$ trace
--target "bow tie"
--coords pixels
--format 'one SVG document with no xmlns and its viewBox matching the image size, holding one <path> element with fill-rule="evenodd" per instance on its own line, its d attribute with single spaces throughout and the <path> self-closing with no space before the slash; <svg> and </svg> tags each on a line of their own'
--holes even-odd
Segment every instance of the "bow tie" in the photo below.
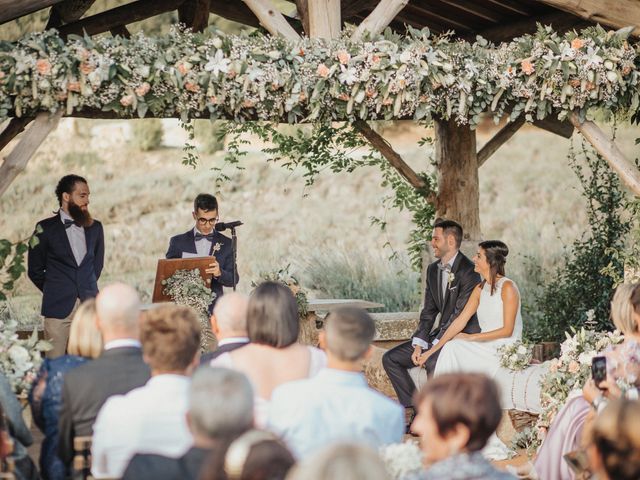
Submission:
<svg viewBox="0 0 640 480">
<path fill-rule="evenodd" d="M 65 229 L 67 229 L 76 223 L 72 220 L 68 219 L 65 219 L 63 220 Z"/>
<path fill-rule="evenodd" d="M 442 263 L 438 263 L 437 265 L 439 270 L 441 271 L 445 271 L 450 272 L 451 270 L 451 266 L 448 264 L 443 265 Z"/>
<path fill-rule="evenodd" d="M 197 233 L 195 235 L 195 241 L 199 241 L 200 240 L 205 239 L 211 242 L 213 242 L 214 237 L 214 233 L 212 231 L 212 233 L 204 235 L 205 234 Z"/>
</svg>

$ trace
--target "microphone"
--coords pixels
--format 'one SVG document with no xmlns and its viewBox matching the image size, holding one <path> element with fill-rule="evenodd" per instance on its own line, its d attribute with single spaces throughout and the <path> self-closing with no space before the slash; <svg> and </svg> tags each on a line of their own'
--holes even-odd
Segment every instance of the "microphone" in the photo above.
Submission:
<svg viewBox="0 0 640 480">
<path fill-rule="evenodd" d="M 228 229 L 232 229 L 239 226 L 243 225 L 243 222 L 239 221 L 231 221 L 233 222 L 228 222 L 226 223 L 222 222 L 216 223 L 215 228 L 216 231 L 223 231 Z"/>
</svg>

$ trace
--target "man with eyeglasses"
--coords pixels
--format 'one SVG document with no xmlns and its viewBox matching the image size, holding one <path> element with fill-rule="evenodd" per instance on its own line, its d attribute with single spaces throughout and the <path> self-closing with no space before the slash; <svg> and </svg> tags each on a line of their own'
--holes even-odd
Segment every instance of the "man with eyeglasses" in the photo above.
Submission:
<svg viewBox="0 0 640 480">
<path fill-rule="evenodd" d="M 210 286 L 218 299 L 223 293 L 223 286 L 230 287 L 234 286 L 233 271 L 233 256 L 231 239 L 223 235 L 215 230 L 215 225 L 218 220 L 218 204 L 216 199 L 213 195 L 201 193 L 194 199 L 194 206 L 192 214 L 195 221 L 195 227 L 184 233 L 171 238 L 166 258 L 181 258 L 213 256 L 214 260 L 206 271 L 211 277 Z M 236 283 L 240 277 L 236 274 Z M 210 308 L 215 304 L 215 299 Z"/>
</svg>

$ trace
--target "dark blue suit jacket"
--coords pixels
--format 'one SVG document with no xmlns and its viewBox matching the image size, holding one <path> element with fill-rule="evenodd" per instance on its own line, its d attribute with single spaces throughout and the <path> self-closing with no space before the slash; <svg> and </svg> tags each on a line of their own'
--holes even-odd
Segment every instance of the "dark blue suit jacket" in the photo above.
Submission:
<svg viewBox="0 0 640 480">
<path fill-rule="evenodd" d="M 220 297 L 223 293 L 223 286 L 230 287 L 234 286 L 233 279 L 233 260 L 232 243 L 231 239 L 221 234 L 220 232 L 214 231 L 214 238 L 209 255 L 215 256 L 220 266 L 221 272 L 221 277 L 211 279 L 211 290 L 216 294 L 216 298 Z M 194 229 L 192 229 L 182 234 L 171 237 L 166 256 L 167 259 L 176 258 L 182 258 L 184 252 L 193 254 L 197 254 L 195 243 Z M 220 248 L 217 252 L 213 252 L 214 247 L 219 242 Z M 239 278 L 236 268 L 236 285 Z"/>
<path fill-rule="evenodd" d="M 39 243 L 28 251 L 28 276 L 32 281 L 43 293 L 41 313 L 44 317 L 55 318 L 67 318 L 72 311 L 77 299 L 83 300 L 97 296 L 98 291 L 97 282 L 102 271 L 104 260 L 104 234 L 102 224 L 95 220 L 91 226 L 85 228 L 85 238 L 87 246 L 87 252 L 79 266 L 76 262 L 65 229 L 59 214 L 38 222 L 43 231 L 38 234 Z"/>
</svg>

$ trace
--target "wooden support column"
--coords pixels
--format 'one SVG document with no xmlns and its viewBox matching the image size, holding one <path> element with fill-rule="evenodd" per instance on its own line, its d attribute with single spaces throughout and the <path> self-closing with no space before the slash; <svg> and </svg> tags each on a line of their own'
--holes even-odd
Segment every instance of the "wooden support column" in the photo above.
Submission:
<svg viewBox="0 0 640 480">
<path fill-rule="evenodd" d="M 481 237 L 479 210 L 479 182 L 475 132 L 467 125 L 458 126 L 453 118 L 449 120 L 434 120 L 436 147 L 435 155 L 438 172 L 438 194 L 436 204 L 437 216 L 456 221 L 462 225 L 464 232 L 464 240 L 471 241 L 478 241 Z"/>
<path fill-rule="evenodd" d="M 315 38 L 320 38 L 329 39 L 339 37 L 341 30 L 341 9 L 340 0 L 307 0 L 309 20 L 309 36 Z"/>
<path fill-rule="evenodd" d="M 260 21 L 260 23 L 271 35 L 281 35 L 285 38 L 292 41 L 296 41 L 300 40 L 300 36 L 287 21 L 284 16 L 273 4 L 270 0 L 244 0 L 244 2 L 253 12 Z"/>
<path fill-rule="evenodd" d="M 587 120 L 582 123 L 576 113 L 571 113 L 569 117 L 571 122 L 596 150 L 602 157 L 606 159 L 614 171 L 616 171 L 622 181 L 635 195 L 640 196 L 640 170 L 631 162 L 626 157 L 616 144 L 593 122 Z"/>
<path fill-rule="evenodd" d="M 512 122 L 507 123 L 494 137 L 489 140 L 477 154 L 477 162 L 479 167 L 505 143 L 524 125 L 525 121 L 524 115 L 522 115 Z"/>
<path fill-rule="evenodd" d="M 186 0 L 178 9 L 179 21 L 189 27 L 191 27 L 193 31 L 200 32 L 204 30 L 208 26 L 210 6 L 211 0 Z"/>
<path fill-rule="evenodd" d="M 301 22 L 305 33 L 309 35 L 310 30 L 309 21 L 308 0 L 295 0 L 297 11 L 298 17 Z"/>
<path fill-rule="evenodd" d="M 5 159 L 0 168 L 0 196 L 4 193 L 13 180 L 24 170 L 29 160 L 51 131 L 56 128 L 63 112 L 60 110 L 53 117 L 47 112 L 42 112 L 37 115 L 33 124 L 21 139 L 19 143 Z"/>
<path fill-rule="evenodd" d="M 26 125 L 32 121 L 34 117 L 17 117 L 11 119 L 9 123 L 5 128 L 0 135 L 0 152 L 9 144 L 9 142 L 13 139 L 20 133 L 25 129 Z"/>
<path fill-rule="evenodd" d="M 351 40 L 356 41 L 360 40 L 367 31 L 373 36 L 378 34 L 383 31 L 406 5 L 409 0 L 381 0 L 371 14 L 360 23 L 352 35 Z"/>
</svg>

